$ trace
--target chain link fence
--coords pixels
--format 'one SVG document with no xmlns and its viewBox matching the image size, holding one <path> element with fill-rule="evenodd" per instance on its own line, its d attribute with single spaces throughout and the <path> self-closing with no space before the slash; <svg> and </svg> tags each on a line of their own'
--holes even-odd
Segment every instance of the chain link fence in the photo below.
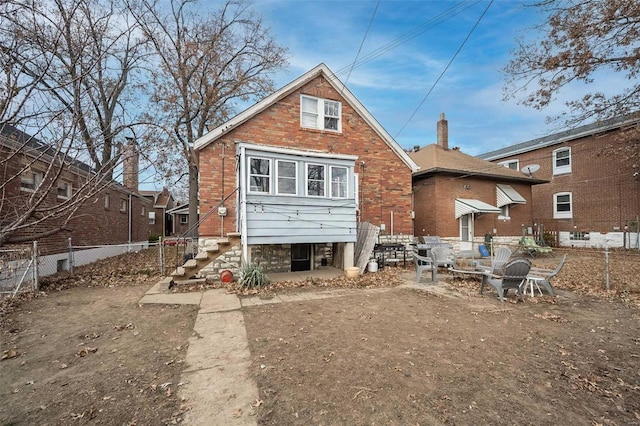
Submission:
<svg viewBox="0 0 640 426">
<path fill-rule="evenodd" d="M 67 252 L 45 255 L 39 255 L 37 241 L 33 242 L 33 245 L 15 249 L 0 250 L 0 295 L 14 296 L 21 291 L 37 291 L 39 287 L 39 279 L 60 272 L 66 271 L 72 274 L 75 267 L 92 263 L 98 260 L 148 248 L 152 245 L 147 241 L 134 243 L 111 245 L 74 246 L 69 238 Z"/>
</svg>

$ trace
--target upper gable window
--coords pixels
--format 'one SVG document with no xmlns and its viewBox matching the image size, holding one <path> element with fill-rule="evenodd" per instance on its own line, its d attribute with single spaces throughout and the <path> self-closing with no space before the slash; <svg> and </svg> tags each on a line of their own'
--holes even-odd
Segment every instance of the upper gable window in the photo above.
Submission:
<svg viewBox="0 0 640 426">
<path fill-rule="evenodd" d="M 260 193 L 270 193 L 270 182 L 271 160 L 262 158 L 249 158 L 249 192 Z"/>
<path fill-rule="evenodd" d="M 510 169 L 518 171 L 519 169 L 519 160 L 509 160 L 501 162 L 497 163 L 499 164 Z"/>
<path fill-rule="evenodd" d="M 329 100 L 302 95 L 301 98 L 301 127 L 306 128 L 341 132 L 341 103 L 337 101 Z"/>
<path fill-rule="evenodd" d="M 571 163 L 571 147 L 563 147 L 553 151 L 553 175 L 568 173 L 572 172 Z"/>
</svg>

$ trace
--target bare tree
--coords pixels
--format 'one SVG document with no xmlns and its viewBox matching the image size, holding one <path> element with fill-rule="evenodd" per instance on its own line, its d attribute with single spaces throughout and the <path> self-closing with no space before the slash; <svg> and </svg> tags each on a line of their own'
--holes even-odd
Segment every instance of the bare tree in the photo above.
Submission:
<svg viewBox="0 0 640 426">
<path fill-rule="evenodd" d="M 155 52 L 155 56 L 150 73 L 153 88 L 152 105 L 158 107 L 153 113 L 159 125 L 165 124 L 165 138 L 169 137 L 172 143 L 165 146 L 163 165 L 188 171 L 189 187 L 189 227 L 196 231 L 198 212 L 198 158 L 192 147 L 195 140 L 207 132 L 208 127 L 220 125 L 234 113 L 237 101 L 246 101 L 260 97 L 273 90 L 271 74 L 286 65 L 285 50 L 276 44 L 259 17 L 242 1 L 228 0 L 216 10 L 204 14 L 202 9 L 206 5 L 192 0 L 172 0 L 169 6 L 164 3 L 142 0 L 138 3 L 131 2 L 130 6 Z M 167 160 L 177 151 L 180 156 L 175 162 Z M 220 194 L 221 201 L 226 194 Z"/>
<path fill-rule="evenodd" d="M 135 100 L 142 87 L 135 82 L 135 73 L 143 59 L 145 43 L 127 9 L 116 0 L 55 0 L 44 2 L 29 0 L 4 0 L 0 5 L 0 128 L 5 131 L 0 160 L 2 202 L 0 202 L 0 244 L 50 235 L 64 229 L 83 203 L 110 184 L 121 155 L 121 138 L 131 132 L 135 124 L 127 111 L 135 108 Z M 67 201 L 53 205 L 47 202 L 48 194 L 55 190 L 60 175 L 83 163 L 90 164 L 91 170 L 84 170 L 82 182 Z M 8 191 L 34 163 L 43 161 L 48 165 L 30 196 L 11 198 Z M 11 165 L 18 156 L 22 157 L 20 169 L 12 169 Z M 30 237 L 19 234 L 27 228 L 32 230 Z M 37 138 L 18 132 L 14 126 L 21 128 Z"/>
<path fill-rule="evenodd" d="M 613 92 L 592 91 L 577 99 L 566 101 L 567 111 L 553 119 L 564 119 L 567 125 L 574 125 L 587 120 L 600 120 L 637 112 L 640 106 L 640 83 L 637 76 L 640 71 L 640 2 L 633 0 L 544 0 L 532 4 L 548 15 L 548 21 L 538 29 L 543 35 L 542 40 L 521 40 L 506 69 L 507 79 L 505 98 L 517 97 L 522 104 L 541 110 L 549 105 L 565 87 L 575 82 L 589 85 L 596 82 L 602 82 L 612 75 L 621 75 L 628 83 L 625 87 L 608 87 Z"/>
</svg>

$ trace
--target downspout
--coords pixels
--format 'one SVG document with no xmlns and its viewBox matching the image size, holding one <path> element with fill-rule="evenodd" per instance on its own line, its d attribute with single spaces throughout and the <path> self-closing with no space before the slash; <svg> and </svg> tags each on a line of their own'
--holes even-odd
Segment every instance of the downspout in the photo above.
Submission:
<svg viewBox="0 0 640 426">
<path fill-rule="evenodd" d="M 222 177 L 221 187 L 222 191 L 221 194 L 221 200 L 224 200 L 225 194 L 225 147 L 226 143 L 222 142 Z M 220 214 L 220 221 L 221 219 L 220 227 L 221 225 L 220 232 L 220 236 L 223 237 L 224 235 L 224 216 Z"/>
<path fill-rule="evenodd" d="M 240 196 L 240 214 L 241 234 L 242 256 L 243 262 L 250 262 L 248 255 L 247 237 L 248 227 L 247 229 L 246 206 L 246 181 L 247 177 L 245 171 L 245 147 L 242 145 L 240 152 L 240 163 L 239 167 L 240 179 L 240 188 L 239 192 Z"/>
<path fill-rule="evenodd" d="M 132 195 L 130 192 L 129 197 L 129 204 L 128 225 L 128 249 L 129 253 L 131 251 L 132 235 Z"/>
</svg>

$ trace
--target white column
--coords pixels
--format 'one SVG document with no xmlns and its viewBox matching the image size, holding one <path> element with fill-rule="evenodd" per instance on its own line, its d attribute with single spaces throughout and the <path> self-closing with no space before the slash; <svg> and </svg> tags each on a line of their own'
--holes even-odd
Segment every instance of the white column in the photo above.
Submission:
<svg viewBox="0 0 640 426">
<path fill-rule="evenodd" d="M 351 242 L 347 242 L 349 243 L 345 243 L 344 249 L 343 260 L 343 268 L 346 269 L 355 266 L 354 263 L 354 257 L 355 243 Z"/>
</svg>

